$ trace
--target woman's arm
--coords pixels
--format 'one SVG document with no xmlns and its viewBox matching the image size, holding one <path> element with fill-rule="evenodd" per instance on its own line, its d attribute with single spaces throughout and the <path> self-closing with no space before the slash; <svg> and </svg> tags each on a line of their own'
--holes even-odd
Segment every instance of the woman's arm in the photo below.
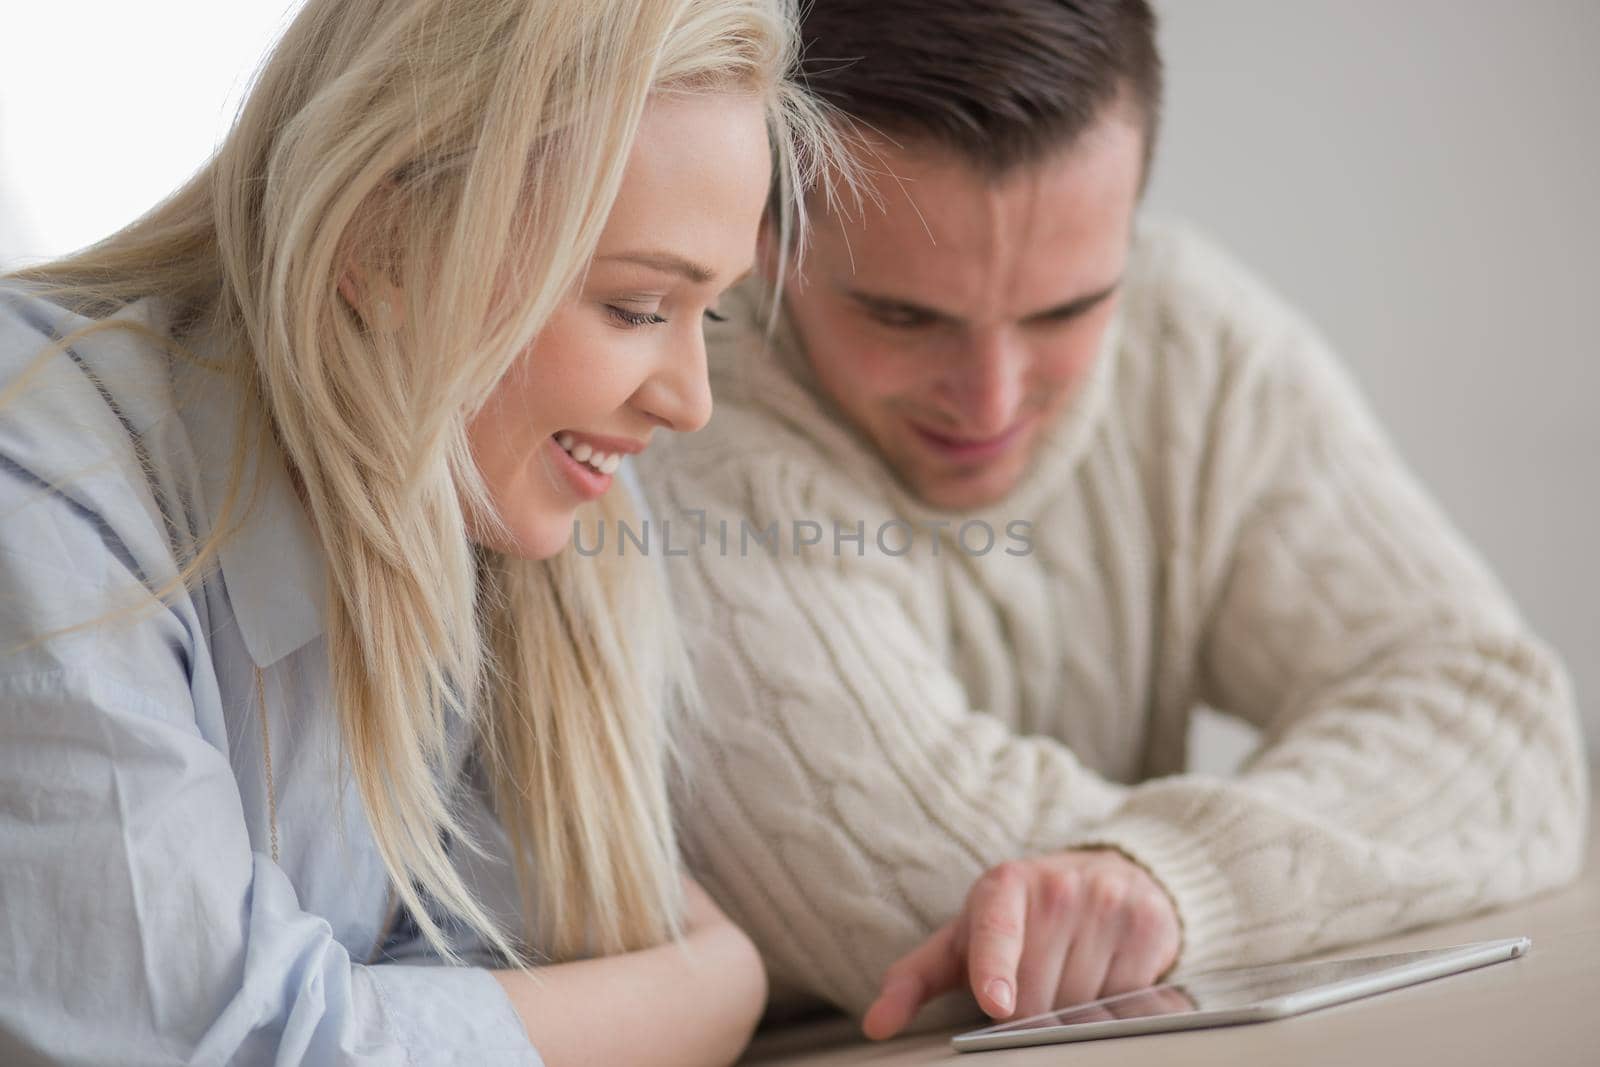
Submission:
<svg viewBox="0 0 1600 1067">
<path fill-rule="evenodd" d="M 227 622 L 181 591 L 149 609 L 88 628 L 80 624 L 140 602 L 134 594 L 170 579 L 178 570 L 161 511 L 148 493 L 123 420 L 77 361 L 53 359 L 15 403 L 0 404 L 0 915 L 0 1061 L 7 1063 L 135 1063 L 496 1064 L 532 1067 L 540 1061 L 497 983 L 483 969 L 360 965 L 334 934 L 340 918 L 305 908 L 287 867 L 252 847 L 248 818 L 229 754 L 227 699 L 206 667 L 212 637 Z M 0 392 L 7 351 L 33 353 L 44 341 L 0 317 Z M 334 810 L 338 780 L 329 766 L 326 794 L 309 800 L 311 810 Z M 166 438 L 152 434 L 148 452 L 170 474 L 185 460 L 157 450 Z M 293 747 L 280 740 L 280 766 L 294 765 Z"/>
<path fill-rule="evenodd" d="M 530 972 L 494 971 L 548 1067 L 627 1064 L 633 1067 L 700 1067 L 732 1063 L 747 1044 L 766 1000 L 766 976 L 758 954 L 746 934 L 725 917 L 696 884 L 688 883 L 689 910 L 683 942 L 623 955 L 551 966 Z"/>
</svg>

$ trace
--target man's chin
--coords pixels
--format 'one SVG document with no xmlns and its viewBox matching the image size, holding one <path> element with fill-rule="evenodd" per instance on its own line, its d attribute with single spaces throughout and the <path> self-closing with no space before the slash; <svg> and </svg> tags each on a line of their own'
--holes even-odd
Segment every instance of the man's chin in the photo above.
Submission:
<svg viewBox="0 0 1600 1067">
<path fill-rule="evenodd" d="M 1001 502 L 1014 491 L 1028 469 L 1035 445 L 1034 435 L 1026 432 L 1005 453 L 984 462 L 956 464 L 914 439 L 897 441 L 892 463 L 902 483 L 925 505 L 941 510 L 959 512 L 979 510 Z"/>
<path fill-rule="evenodd" d="M 921 502 L 936 509 L 955 512 L 977 511 L 1001 502 L 1014 490 L 1020 478 L 1020 472 L 992 467 L 968 472 L 938 472 L 920 471 L 905 481 Z"/>
</svg>

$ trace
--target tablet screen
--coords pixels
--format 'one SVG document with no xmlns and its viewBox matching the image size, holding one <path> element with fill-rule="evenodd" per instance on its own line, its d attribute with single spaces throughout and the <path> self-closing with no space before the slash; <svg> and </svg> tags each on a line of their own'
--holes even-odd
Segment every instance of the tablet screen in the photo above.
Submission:
<svg viewBox="0 0 1600 1067">
<path fill-rule="evenodd" d="M 1014 1022 L 994 1029 L 1017 1029 L 1143 1017 L 1181 1012 L 1233 1010 L 1310 988 L 1372 974 L 1430 953 L 1412 953 L 1317 963 L 1290 963 L 1203 974 L 1190 979 L 1145 989 Z"/>
<path fill-rule="evenodd" d="M 1058 1027 L 1164 1017 L 1222 1015 L 1321 990 L 1370 987 L 1367 991 L 1377 991 L 1520 953 L 1526 942 L 1523 938 L 1501 942 L 1320 962 L 1296 962 L 1213 972 L 1048 1013 L 1002 1023 L 962 1037 L 1018 1035 Z M 1156 1028 L 1180 1028 L 1186 1021 L 1174 1017 L 1173 1026 Z M 1107 1031 L 1105 1026 L 1093 1026 L 1094 1031 Z M 1069 1036 L 1058 1031 L 1056 1041 Z"/>
</svg>

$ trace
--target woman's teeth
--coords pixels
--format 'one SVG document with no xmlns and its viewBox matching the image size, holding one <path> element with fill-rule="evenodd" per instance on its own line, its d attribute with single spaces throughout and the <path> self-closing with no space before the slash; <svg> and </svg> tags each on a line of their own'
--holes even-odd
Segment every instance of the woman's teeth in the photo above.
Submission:
<svg viewBox="0 0 1600 1067">
<path fill-rule="evenodd" d="M 592 448 L 588 443 L 577 441 L 571 433 L 564 432 L 556 436 L 556 442 L 576 460 L 589 466 L 600 474 L 613 474 L 620 465 L 622 458 L 621 454 L 600 452 Z"/>
</svg>

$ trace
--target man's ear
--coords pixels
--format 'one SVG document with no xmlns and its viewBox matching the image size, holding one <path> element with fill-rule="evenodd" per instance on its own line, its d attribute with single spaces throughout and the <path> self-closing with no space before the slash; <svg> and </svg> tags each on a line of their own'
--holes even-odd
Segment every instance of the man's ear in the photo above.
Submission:
<svg viewBox="0 0 1600 1067">
<path fill-rule="evenodd" d="M 763 219 L 758 230 L 755 254 L 755 269 L 764 282 L 767 290 L 775 290 L 793 281 L 803 283 L 803 257 L 793 236 L 789 247 L 785 248 L 781 238 L 778 216 L 769 212 Z"/>
<path fill-rule="evenodd" d="M 755 253 L 755 270 L 766 284 L 768 288 L 775 286 L 781 276 L 781 259 L 783 255 L 778 230 L 778 222 L 775 214 L 770 211 L 764 214 L 758 229 Z"/>
</svg>

